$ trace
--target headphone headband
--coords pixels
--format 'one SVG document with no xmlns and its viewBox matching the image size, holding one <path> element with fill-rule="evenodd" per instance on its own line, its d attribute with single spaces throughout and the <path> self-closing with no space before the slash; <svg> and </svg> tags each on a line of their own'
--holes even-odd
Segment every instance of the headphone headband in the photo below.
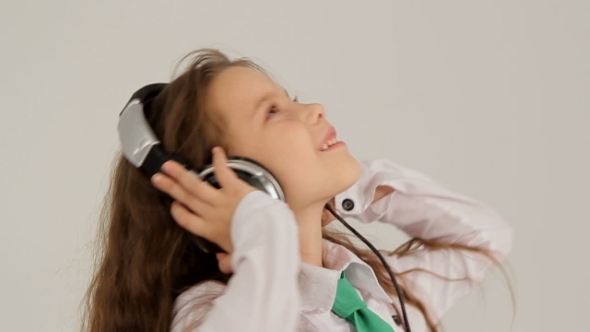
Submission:
<svg viewBox="0 0 590 332">
<path fill-rule="evenodd" d="M 146 85 L 135 92 L 119 115 L 118 131 L 123 153 L 127 160 L 132 163 L 135 167 L 140 168 L 147 172 L 150 177 L 160 171 L 161 165 L 167 160 L 172 158 L 162 148 L 159 140 L 156 136 L 146 118 L 145 110 L 148 110 L 152 100 L 164 89 L 167 84 L 163 83 L 157 83 Z"/>
<path fill-rule="evenodd" d="M 166 83 L 154 83 L 145 86 L 141 88 L 134 93 L 130 99 L 130 101 L 134 99 L 138 99 L 142 101 L 143 102 L 147 101 L 148 99 L 152 99 L 156 97 L 168 84 Z"/>
<path fill-rule="evenodd" d="M 135 92 L 133 94 L 127 103 L 126 107 L 135 100 L 136 100 L 144 104 L 144 111 L 146 114 L 149 113 L 149 109 L 146 109 L 145 105 L 149 103 L 150 104 L 153 99 L 158 96 L 161 91 L 169 84 L 166 83 L 154 83 L 145 86 L 139 89 Z M 123 109 L 120 115 L 122 114 L 125 109 Z"/>
</svg>

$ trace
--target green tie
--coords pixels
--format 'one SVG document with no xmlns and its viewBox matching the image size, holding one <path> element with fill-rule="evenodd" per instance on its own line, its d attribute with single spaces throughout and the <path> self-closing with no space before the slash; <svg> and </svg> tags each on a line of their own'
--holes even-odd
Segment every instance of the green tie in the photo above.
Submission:
<svg viewBox="0 0 590 332">
<path fill-rule="evenodd" d="M 345 277 L 344 272 L 342 272 L 341 279 L 338 281 L 336 297 L 332 310 L 338 316 L 347 320 L 353 324 L 358 332 L 394 332 L 393 328 L 381 318 L 370 310 L 358 294 L 355 289 Z"/>
</svg>

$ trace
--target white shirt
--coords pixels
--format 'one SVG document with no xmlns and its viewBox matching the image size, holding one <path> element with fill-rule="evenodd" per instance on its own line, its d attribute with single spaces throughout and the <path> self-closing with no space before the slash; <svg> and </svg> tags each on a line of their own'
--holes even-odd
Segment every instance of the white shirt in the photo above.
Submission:
<svg viewBox="0 0 590 332">
<path fill-rule="evenodd" d="M 213 282 L 204 282 L 182 293 L 175 301 L 171 332 L 202 331 L 290 332 L 295 331 L 355 331 L 351 324 L 331 312 L 341 271 L 347 269 L 347 277 L 371 310 L 391 325 L 396 332 L 405 331 L 402 327 L 395 324 L 392 315 L 402 316 L 397 296 L 389 296 L 379 285 L 372 269 L 359 258 L 342 246 L 324 240 L 324 268 L 300 262 L 297 226 L 293 213 L 286 204 L 258 191 L 249 194 L 240 202 L 234 215 L 231 234 L 235 246 L 232 261 L 235 273 L 226 286 Z M 495 252 L 499 261 L 504 260 L 512 248 L 513 230 L 491 209 L 471 199 L 451 192 L 420 173 L 386 160 L 362 162 L 362 175 L 358 182 L 335 198 L 337 212 L 343 217 L 354 217 L 365 223 L 380 221 L 394 225 L 412 237 L 480 247 Z M 465 279 L 458 281 L 449 281 L 425 272 L 407 273 L 403 285 L 424 302 L 431 316 L 437 321 L 459 300 L 485 278 L 493 264 L 490 260 L 481 255 L 446 249 L 433 251 L 421 250 L 403 257 L 383 255 L 395 273 L 418 268 L 427 270 L 450 279 Z M 418 309 L 406 304 L 407 315 L 413 332 L 427 332 L 426 320 Z M 394 193 L 371 205 L 375 190 L 380 184 L 395 188 Z"/>
</svg>

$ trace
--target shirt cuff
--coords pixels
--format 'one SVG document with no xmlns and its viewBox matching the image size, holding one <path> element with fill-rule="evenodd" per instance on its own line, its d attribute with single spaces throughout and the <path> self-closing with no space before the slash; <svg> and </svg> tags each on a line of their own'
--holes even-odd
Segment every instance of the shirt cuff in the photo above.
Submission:
<svg viewBox="0 0 590 332">
<path fill-rule="evenodd" d="M 404 175 L 400 172 L 393 171 L 380 161 L 379 160 L 371 162 L 361 162 L 362 171 L 361 176 L 355 184 L 345 191 L 339 194 L 335 198 L 335 210 L 344 216 L 357 217 L 360 221 L 367 222 L 375 221 L 390 211 L 394 206 L 392 202 L 399 193 L 397 184 L 403 182 Z M 388 186 L 393 188 L 394 192 L 382 198 L 373 204 L 374 195 L 378 186 Z"/>
</svg>

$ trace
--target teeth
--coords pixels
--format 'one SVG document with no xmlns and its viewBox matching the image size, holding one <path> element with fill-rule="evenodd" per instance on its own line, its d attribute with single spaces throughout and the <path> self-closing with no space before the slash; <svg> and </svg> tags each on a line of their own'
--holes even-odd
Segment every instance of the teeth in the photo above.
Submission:
<svg viewBox="0 0 590 332">
<path fill-rule="evenodd" d="M 337 137 L 333 137 L 325 143 L 323 144 L 322 149 L 322 150 L 326 150 L 327 149 L 331 146 L 338 142 L 339 141 L 335 138 Z"/>
</svg>

